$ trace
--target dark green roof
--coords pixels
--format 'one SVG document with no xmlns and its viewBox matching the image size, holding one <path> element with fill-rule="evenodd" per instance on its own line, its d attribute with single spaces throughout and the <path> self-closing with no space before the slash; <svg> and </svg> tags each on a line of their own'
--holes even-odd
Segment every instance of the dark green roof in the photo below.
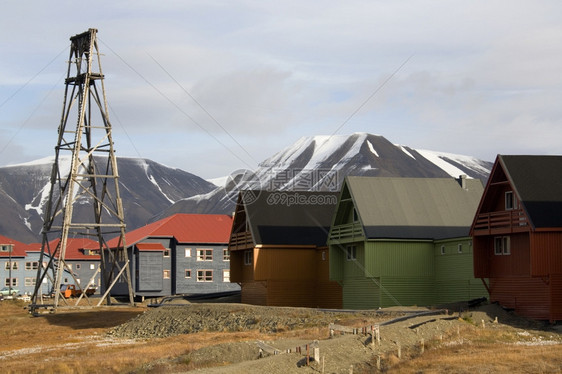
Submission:
<svg viewBox="0 0 562 374">
<path fill-rule="evenodd" d="M 562 227 L 562 156 L 515 155 L 499 155 L 498 159 L 510 183 L 514 189 L 522 205 L 534 227 Z"/>
<path fill-rule="evenodd" d="M 310 192 L 306 191 L 284 192 L 258 191 L 241 191 L 241 198 L 245 210 L 248 223 L 256 244 L 273 245 L 309 245 L 324 246 L 326 243 L 331 221 L 337 202 L 337 192 Z"/>
<path fill-rule="evenodd" d="M 483 192 L 483 185 L 479 179 L 465 179 L 465 189 L 461 185 L 461 181 L 453 178 L 393 178 L 371 177 L 347 177 L 345 182 L 348 187 L 367 238 L 428 239 L 441 239 L 468 236 L 470 227 Z"/>
</svg>

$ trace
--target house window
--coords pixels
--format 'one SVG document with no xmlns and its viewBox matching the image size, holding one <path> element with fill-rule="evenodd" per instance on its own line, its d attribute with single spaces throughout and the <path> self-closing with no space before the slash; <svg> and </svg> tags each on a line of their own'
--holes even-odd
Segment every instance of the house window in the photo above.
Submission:
<svg viewBox="0 0 562 374">
<path fill-rule="evenodd" d="M 191 248 L 185 248 L 185 257 L 191 257 Z"/>
<path fill-rule="evenodd" d="M 170 270 L 164 270 L 163 273 L 163 278 L 166 279 L 170 279 Z"/>
<path fill-rule="evenodd" d="M 463 252 L 462 245 L 463 244 L 458 244 L 458 248 L 457 246 L 458 253 L 462 253 Z"/>
<path fill-rule="evenodd" d="M 213 259 L 213 250 L 211 249 L 197 249 L 197 261 L 212 261 Z"/>
<path fill-rule="evenodd" d="M 18 278 L 11 278 L 11 287 L 14 287 L 18 286 Z M 5 285 L 6 287 L 10 287 L 10 278 L 5 278 Z"/>
<path fill-rule="evenodd" d="M 252 265 L 253 263 L 253 251 L 251 250 L 247 250 L 245 251 L 244 252 L 244 265 Z"/>
<path fill-rule="evenodd" d="M 76 264 L 75 266 L 76 270 L 81 269 L 81 264 Z"/>
<path fill-rule="evenodd" d="M 13 246 L 9 244 L 7 245 L 0 245 L 0 252 L 12 252 L 12 250 Z"/>
<path fill-rule="evenodd" d="M 213 270 L 197 270 L 197 282 L 212 282 L 213 280 Z"/>
<path fill-rule="evenodd" d="M 25 269 L 28 270 L 37 270 L 38 268 L 38 262 L 34 261 L 36 262 L 26 262 L 25 265 Z"/>
<path fill-rule="evenodd" d="M 227 249 L 223 249 L 223 261 L 229 261 L 230 259 L 230 251 Z"/>
<path fill-rule="evenodd" d="M 18 270 L 18 262 L 16 261 L 12 261 L 11 264 L 11 269 L 14 270 Z M 9 261 L 5 263 L 5 269 L 8 270 L 10 269 L 10 263 Z"/>
<path fill-rule="evenodd" d="M 230 282 L 230 270 L 228 269 L 223 269 L 223 282 Z"/>
<path fill-rule="evenodd" d="M 445 247 L 443 244 L 440 249 L 441 256 L 442 255 L 446 254 L 445 253 Z"/>
<path fill-rule="evenodd" d="M 500 236 L 494 238 L 494 254 L 497 255 L 510 255 L 511 251 L 510 250 L 510 237 L 508 236 Z"/>
<path fill-rule="evenodd" d="M 507 191 L 505 194 L 505 210 L 510 210 L 517 209 L 517 201 L 512 191 Z"/>
<path fill-rule="evenodd" d="M 348 261 L 355 260 L 357 257 L 357 248 L 355 245 L 351 245 L 346 247 L 346 252 L 347 256 L 346 257 Z"/>
<path fill-rule="evenodd" d="M 90 270 L 94 270 L 95 268 L 95 264 L 90 264 L 89 266 Z"/>
<path fill-rule="evenodd" d="M 353 220 L 354 222 L 358 222 L 359 220 L 357 211 L 354 207 L 353 210 Z"/>
<path fill-rule="evenodd" d="M 169 249 L 165 249 L 163 253 L 163 257 L 170 257 L 170 251 Z"/>
<path fill-rule="evenodd" d="M 191 269 L 185 269 L 185 278 L 189 278 L 187 279 L 191 278 Z"/>
<path fill-rule="evenodd" d="M 325 261 L 326 259 L 326 251 L 322 251 L 322 261 Z"/>
<path fill-rule="evenodd" d="M 36 282 L 36 278 L 32 277 L 27 277 L 24 279 L 24 283 L 26 287 L 28 287 L 35 286 Z"/>
</svg>

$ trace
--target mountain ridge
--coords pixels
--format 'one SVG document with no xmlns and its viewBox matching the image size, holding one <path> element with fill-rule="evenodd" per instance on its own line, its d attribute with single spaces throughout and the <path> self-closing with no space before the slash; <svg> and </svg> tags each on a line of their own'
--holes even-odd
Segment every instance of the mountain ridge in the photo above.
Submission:
<svg viewBox="0 0 562 374">
<path fill-rule="evenodd" d="M 365 133 L 355 133 L 350 135 L 320 135 L 300 138 L 294 143 L 267 158 L 254 170 L 239 169 L 227 177 L 224 185 L 218 186 L 195 175 L 177 168 L 171 168 L 148 159 L 125 157 L 118 157 L 120 191 L 124 207 L 127 229 L 131 230 L 176 213 L 206 213 L 229 214 L 233 212 L 238 190 L 245 189 L 337 191 L 346 175 L 410 177 L 458 177 L 462 174 L 486 181 L 493 163 L 468 156 L 416 149 L 403 145 L 393 144 L 382 136 Z M 44 206 L 48 197 L 53 156 L 31 162 L 0 167 L 0 209 L 12 218 L 0 220 L 0 234 L 24 242 L 39 242 Z M 79 217 L 92 207 L 83 199 L 74 210 Z M 61 158 L 61 175 L 69 168 L 69 161 Z"/>
</svg>

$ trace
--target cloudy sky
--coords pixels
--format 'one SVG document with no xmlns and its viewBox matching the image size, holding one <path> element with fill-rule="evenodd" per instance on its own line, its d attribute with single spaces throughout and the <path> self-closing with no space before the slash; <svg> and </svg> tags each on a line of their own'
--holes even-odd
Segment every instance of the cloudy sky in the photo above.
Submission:
<svg viewBox="0 0 562 374">
<path fill-rule="evenodd" d="M 280 1 L 152 1 L 144 0 L 83 2 L 82 1 L 0 1 L 0 165 L 19 163 L 53 155 L 60 120 L 70 42 L 68 37 L 97 27 L 114 140 L 118 156 L 144 157 L 209 178 L 225 175 L 236 169 L 256 167 L 259 162 L 304 136 L 369 132 L 410 147 L 470 155 L 493 162 L 496 154 L 562 154 L 562 1 L 543 1 L 437 1 L 412 0 Z"/>
</svg>

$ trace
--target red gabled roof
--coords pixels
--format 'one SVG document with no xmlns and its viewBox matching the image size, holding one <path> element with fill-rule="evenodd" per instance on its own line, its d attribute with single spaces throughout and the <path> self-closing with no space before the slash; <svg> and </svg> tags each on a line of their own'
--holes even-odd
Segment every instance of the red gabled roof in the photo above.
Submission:
<svg viewBox="0 0 562 374">
<path fill-rule="evenodd" d="M 0 257 L 5 257 L 7 258 L 11 256 L 14 257 L 25 257 L 26 255 L 27 245 L 18 241 L 9 238 L 4 236 L 0 235 L 0 245 L 4 245 L 11 244 L 13 245 L 13 248 L 11 254 L 8 252 L 4 252 L 0 251 Z"/>
<path fill-rule="evenodd" d="M 93 255 L 87 255 L 83 253 L 83 249 L 99 249 L 99 243 L 93 240 L 85 238 L 67 238 L 67 245 L 65 257 L 66 260 L 99 260 L 100 258 L 99 254 Z M 55 239 L 48 243 L 53 251 L 59 243 L 60 239 Z M 59 252 L 55 257 L 59 258 Z"/>
<path fill-rule="evenodd" d="M 129 232 L 125 235 L 126 245 L 128 246 L 132 245 L 148 237 L 174 237 L 179 243 L 228 243 L 230 235 L 232 223 L 232 217 L 228 215 L 204 214 L 176 214 L 171 216 Z M 118 243 L 118 238 L 114 238 L 107 243 L 109 247 L 114 248 Z"/>
<path fill-rule="evenodd" d="M 165 247 L 160 243 L 137 243 L 136 246 L 139 251 L 159 251 L 161 252 L 165 250 Z"/>
</svg>

